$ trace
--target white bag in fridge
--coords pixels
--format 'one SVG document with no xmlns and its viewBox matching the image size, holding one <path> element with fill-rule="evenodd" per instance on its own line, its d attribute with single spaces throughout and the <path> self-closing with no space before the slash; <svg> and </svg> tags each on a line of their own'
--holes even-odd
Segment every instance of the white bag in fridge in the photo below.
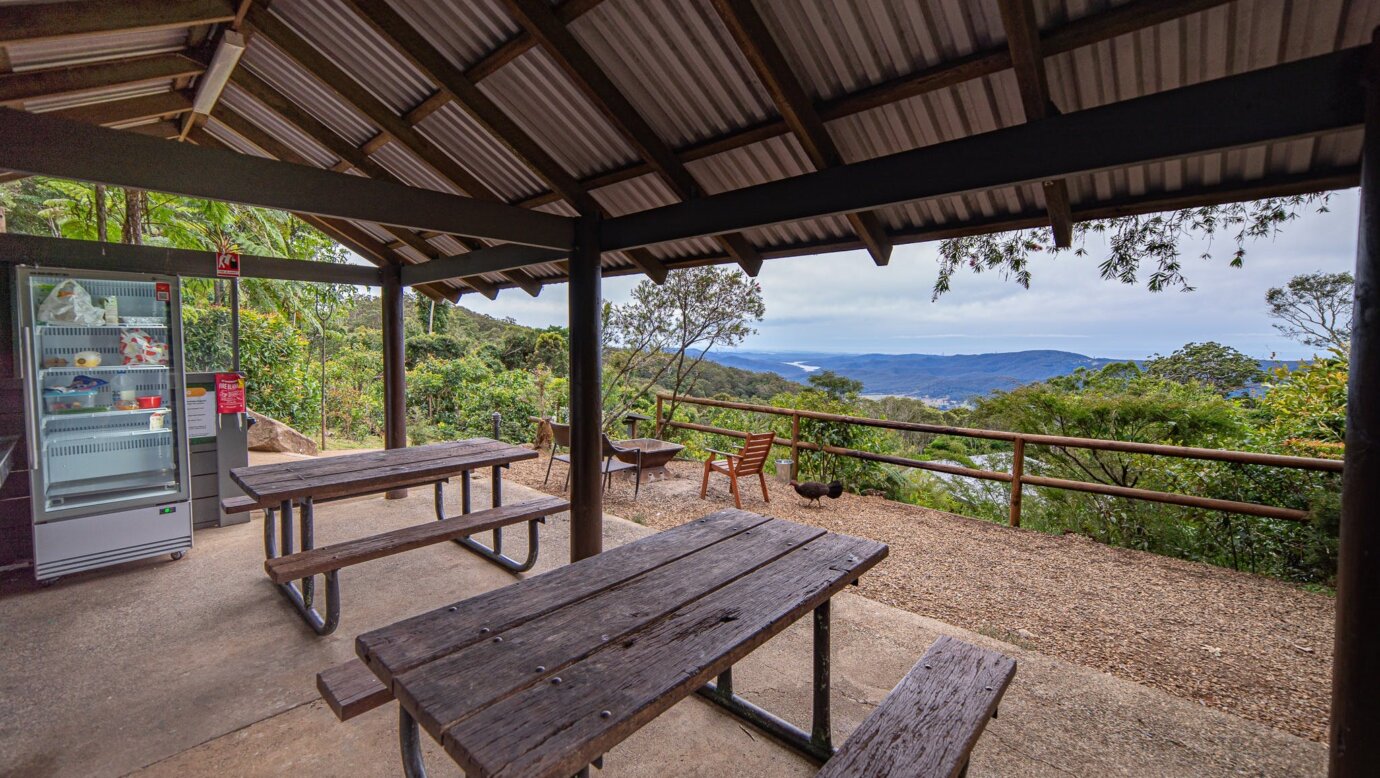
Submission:
<svg viewBox="0 0 1380 778">
<path fill-rule="evenodd" d="M 93 303 L 90 294 L 76 281 L 69 279 L 58 284 L 40 305 L 38 311 L 38 321 L 48 323 L 68 323 L 88 326 L 102 324 L 105 319 L 105 311 Z"/>
</svg>

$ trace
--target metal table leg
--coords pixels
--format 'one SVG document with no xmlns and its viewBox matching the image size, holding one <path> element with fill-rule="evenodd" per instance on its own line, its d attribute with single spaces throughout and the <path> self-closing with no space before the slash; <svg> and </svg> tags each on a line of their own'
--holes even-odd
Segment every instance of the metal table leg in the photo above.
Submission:
<svg viewBox="0 0 1380 778">
<path fill-rule="evenodd" d="M 318 635 L 331 634 L 339 624 L 339 590 L 338 571 L 331 571 L 325 574 L 326 592 L 326 613 L 324 617 L 313 607 L 314 593 L 314 579 L 303 579 L 300 589 L 293 581 L 277 585 L 280 591 Z M 309 497 L 302 500 L 299 507 L 299 520 L 304 550 L 312 548 L 314 531 L 313 500 Z M 282 515 L 281 533 L 282 555 L 295 554 L 293 538 L 291 501 L 284 501 L 279 510 Z M 275 510 L 266 510 L 264 539 L 266 559 L 272 559 L 280 556 L 274 542 Z"/>
<path fill-rule="evenodd" d="M 812 731 L 808 733 L 791 723 L 733 693 L 731 667 L 720 674 L 717 683 L 711 682 L 697 691 L 700 695 L 777 739 L 785 745 L 820 763 L 826 762 L 836 751 L 832 744 L 830 721 L 830 621 L 829 600 L 815 608 L 813 616 L 813 712 Z"/>
<path fill-rule="evenodd" d="M 537 561 L 539 552 L 539 539 L 538 524 L 545 523 L 545 516 L 528 521 L 528 552 L 525 560 L 520 562 L 503 553 L 501 529 L 494 529 L 494 543 L 492 547 L 486 546 L 469 536 L 453 539 L 455 543 L 511 572 L 518 573 L 525 572 L 533 568 Z M 438 521 L 447 518 L 444 503 L 444 481 L 437 481 L 434 486 L 434 508 Z M 462 515 L 470 513 L 471 501 L 469 471 L 465 471 L 461 476 Z M 493 467 L 493 507 L 501 507 L 501 471 L 499 467 Z"/>
<path fill-rule="evenodd" d="M 404 775 L 408 778 L 426 778 L 427 774 L 424 762 L 420 740 L 418 723 L 405 708 L 399 703 L 399 736 L 401 755 Z"/>
</svg>

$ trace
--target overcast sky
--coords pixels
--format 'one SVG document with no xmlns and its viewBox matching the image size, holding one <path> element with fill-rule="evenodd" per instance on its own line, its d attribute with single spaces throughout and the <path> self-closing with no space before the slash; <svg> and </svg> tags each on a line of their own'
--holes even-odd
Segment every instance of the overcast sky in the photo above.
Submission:
<svg viewBox="0 0 1380 778">
<path fill-rule="evenodd" d="M 1097 266 L 1106 253 L 1103 246 L 1090 238 L 1087 257 L 1038 258 L 1032 262 L 1033 280 L 1029 291 L 992 273 L 957 275 L 951 292 L 931 303 L 930 291 L 936 275 L 936 244 L 897 246 L 888 267 L 879 268 L 861 251 L 767 261 L 759 276 L 766 304 L 766 317 L 742 348 L 761 350 L 798 350 L 855 353 L 916 353 L 949 354 L 1048 349 L 1066 350 L 1099 357 L 1136 358 L 1172 351 L 1190 341 L 1216 340 L 1260 358 L 1290 359 L 1310 356 L 1313 350 L 1288 341 L 1272 329 L 1263 298 L 1267 288 L 1283 285 L 1294 273 L 1351 271 L 1354 265 L 1358 195 L 1355 189 L 1333 195 L 1329 214 L 1308 213 L 1286 226 L 1281 236 L 1249 243 L 1244 268 L 1229 267 L 1232 240 L 1219 237 L 1212 262 L 1198 260 L 1204 245 L 1183 245 L 1185 273 L 1196 291 L 1150 293 L 1143 288 L 1099 279 Z M 537 299 L 508 289 L 494 301 L 466 294 L 462 304 L 479 312 L 535 326 L 566 323 L 565 285 L 547 287 Z M 638 279 L 624 276 L 604 280 L 605 299 L 622 303 Z"/>
</svg>

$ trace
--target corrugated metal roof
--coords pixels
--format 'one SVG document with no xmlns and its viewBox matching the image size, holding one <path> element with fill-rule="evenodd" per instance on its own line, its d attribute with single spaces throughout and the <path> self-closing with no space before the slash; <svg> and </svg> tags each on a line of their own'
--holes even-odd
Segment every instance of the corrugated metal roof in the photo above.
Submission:
<svg viewBox="0 0 1380 778">
<path fill-rule="evenodd" d="M 1380 20 L 1380 0 L 1233 0 L 1205 11 L 1046 58 L 1052 101 L 1067 113 L 1365 43 Z M 667 146 L 682 148 L 776 120 L 778 111 L 707 0 L 607 0 L 583 11 L 568 27 Z M 969 55 L 1002 50 L 1006 37 L 995 0 L 775 0 L 755 4 L 805 91 L 821 104 Z M 588 178 L 643 162 L 617 129 L 539 45 L 480 80 L 480 88 L 573 176 Z M 1076 211 L 1224 184 L 1244 184 L 1278 176 L 1354 171 L 1359 161 L 1360 133 L 1349 131 L 1072 177 L 1067 182 Z M 868 159 L 1019 124 L 1026 119 L 1014 75 L 1006 71 L 835 119 L 826 126 L 846 161 Z M 270 10 L 401 118 L 438 89 L 345 4 L 328 0 L 276 0 Z M 440 53 L 463 70 L 521 34 L 501 0 L 388 0 Z M 423 137 L 510 202 L 541 195 L 546 185 L 510 148 L 452 103 L 430 113 L 415 127 Z M 899 241 L 930 231 L 1011 218 L 1039 223 L 1044 197 L 1039 185 L 1024 185 L 887 207 L 878 212 Z M 254 38 L 241 64 L 357 147 L 380 133 L 373 122 L 261 35 Z M 797 140 L 787 133 L 685 163 L 704 191 L 715 193 L 806 173 L 814 169 Z M 178 50 L 186 45 L 187 29 L 99 35 L 7 47 L 14 68 L 25 69 Z M 748 239 L 768 253 L 850 245 L 855 241 L 846 218 L 832 217 L 749 230 Z M 232 85 L 224 104 L 319 166 L 334 165 L 335 155 Z M 596 199 L 614 216 L 665 205 L 675 198 L 657 174 L 642 174 L 592 191 Z M 373 160 L 412 185 L 454 192 L 455 188 L 396 139 L 373 149 Z M 1133 0 L 1036 0 L 1036 17 L 1045 32 L 1118 8 Z M 28 110 L 47 110 L 166 91 L 168 83 L 114 86 L 85 95 L 32 100 Z M 674 264 L 723 255 L 715 240 L 698 239 L 651 247 L 651 253 Z M 236 149 L 257 153 L 227 128 L 212 120 L 207 130 Z M 527 269 L 535 277 L 554 280 L 564 274 L 557 262 Z M 632 267 L 628 257 L 617 252 L 603 258 L 610 271 Z M 431 239 L 442 254 L 464 250 L 452 237 Z M 573 216 L 570 205 L 557 200 L 538 209 Z M 375 224 L 363 228 L 386 244 L 394 238 Z"/>
<path fill-rule="evenodd" d="M 111 33 L 11 44 L 5 47 L 12 69 L 17 72 L 98 62 L 151 54 L 179 51 L 187 46 L 188 34 L 187 29 L 166 29 L 162 30 Z"/>
</svg>

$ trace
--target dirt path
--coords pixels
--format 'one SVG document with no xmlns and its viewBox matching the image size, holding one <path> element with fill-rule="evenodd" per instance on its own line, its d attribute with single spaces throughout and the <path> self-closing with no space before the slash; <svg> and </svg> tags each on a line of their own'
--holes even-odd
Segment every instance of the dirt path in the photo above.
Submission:
<svg viewBox="0 0 1380 778">
<path fill-rule="evenodd" d="M 769 481 L 774 501 L 765 506 L 755 485 L 744 490 L 744 508 L 886 542 L 892 548 L 887 560 L 862 581 L 861 592 L 873 599 L 1144 684 L 1314 740 L 1325 740 L 1333 637 L 1333 599 L 1274 580 L 1210 566 L 1102 545 L 1078 536 L 1052 536 L 874 498 L 849 495 L 811 509 L 789 489 Z M 644 485 L 639 500 L 632 501 L 632 485 L 616 482 L 605 503 L 606 511 L 660 530 L 733 504 L 724 478 L 713 479 L 707 500 L 699 500 L 699 467 L 692 463 L 672 463 L 672 479 Z M 547 459 L 515 464 L 512 478 L 541 490 Z M 558 462 L 547 491 L 559 491 L 564 472 Z"/>
</svg>

